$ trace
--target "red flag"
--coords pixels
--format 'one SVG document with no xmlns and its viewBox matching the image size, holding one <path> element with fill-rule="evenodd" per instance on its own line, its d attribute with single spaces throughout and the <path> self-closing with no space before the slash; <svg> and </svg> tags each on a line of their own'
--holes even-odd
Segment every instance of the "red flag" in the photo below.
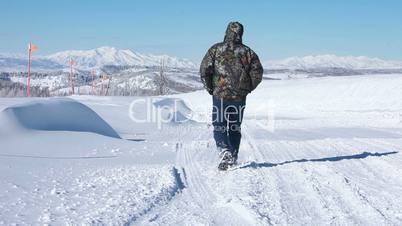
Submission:
<svg viewBox="0 0 402 226">
<path fill-rule="evenodd" d="M 37 51 L 39 49 L 37 45 L 30 43 L 28 47 L 28 50 L 32 52 Z"/>
<path fill-rule="evenodd" d="M 70 59 L 69 63 L 71 66 L 76 64 L 76 62 L 72 59 Z"/>
<path fill-rule="evenodd" d="M 29 98 L 30 96 L 30 77 L 31 71 L 30 73 L 31 67 L 31 56 L 33 52 L 38 50 L 38 46 L 35 45 L 31 43 L 29 43 L 28 48 L 28 73 L 27 90 L 27 94 Z"/>
</svg>

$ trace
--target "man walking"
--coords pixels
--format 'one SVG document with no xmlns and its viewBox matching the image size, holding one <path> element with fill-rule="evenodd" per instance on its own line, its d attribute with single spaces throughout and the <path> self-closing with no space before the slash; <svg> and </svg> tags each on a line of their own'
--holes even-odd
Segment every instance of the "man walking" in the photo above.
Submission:
<svg viewBox="0 0 402 226">
<path fill-rule="evenodd" d="M 243 25 L 238 22 L 230 22 L 227 28 L 224 41 L 213 45 L 208 51 L 202 61 L 200 68 L 201 79 L 205 88 L 213 97 L 212 123 L 214 127 L 214 138 L 221 157 L 221 160 L 218 167 L 221 170 L 225 170 L 236 163 L 241 139 L 241 124 L 246 102 L 246 96 L 255 89 L 262 79 L 263 68 L 256 53 L 248 47 L 242 43 Z"/>
</svg>

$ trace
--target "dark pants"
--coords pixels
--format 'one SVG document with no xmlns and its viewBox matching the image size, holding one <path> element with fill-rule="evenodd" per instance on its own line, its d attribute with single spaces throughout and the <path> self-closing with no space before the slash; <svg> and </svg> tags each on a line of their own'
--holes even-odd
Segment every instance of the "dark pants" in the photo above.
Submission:
<svg viewBox="0 0 402 226">
<path fill-rule="evenodd" d="M 239 149 L 241 138 L 241 125 L 243 117 L 246 102 L 245 100 L 235 101 L 227 100 L 223 100 L 217 97 L 213 97 L 212 123 L 214 127 L 214 137 L 216 144 L 219 149 L 228 149 L 236 159 Z"/>
</svg>

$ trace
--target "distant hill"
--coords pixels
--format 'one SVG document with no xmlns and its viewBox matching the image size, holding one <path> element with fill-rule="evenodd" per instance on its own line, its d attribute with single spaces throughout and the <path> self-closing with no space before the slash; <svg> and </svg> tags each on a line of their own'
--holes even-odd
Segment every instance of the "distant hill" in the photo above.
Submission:
<svg viewBox="0 0 402 226">
<path fill-rule="evenodd" d="M 315 55 L 317 56 L 294 57 L 287 58 L 282 60 L 276 60 L 268 61 L 264 62 L 264 68 L 269 69 L 309 69 L 332 68 L 339 68 L 356 70 L 359 69 L 402 69 L 402 61 L 388 61 L 377 58 L 371 58 L 363 56 L 348 56 L 324 55 Z"/>
</svg>

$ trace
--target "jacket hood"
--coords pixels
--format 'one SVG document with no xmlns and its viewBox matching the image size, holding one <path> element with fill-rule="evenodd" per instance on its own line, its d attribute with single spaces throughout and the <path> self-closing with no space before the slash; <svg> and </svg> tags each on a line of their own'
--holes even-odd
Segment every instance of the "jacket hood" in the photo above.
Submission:
<svg viewBox="0 0 402 226">
<path fill-rule="evenodd" d="M 224 42 L 236 43 L 237 44 L 242 43 L 243 27 L 243 26 L 241 23 L 237 22 L 230 22 L 227 27 L 224 39 Z"/>
</svg>

